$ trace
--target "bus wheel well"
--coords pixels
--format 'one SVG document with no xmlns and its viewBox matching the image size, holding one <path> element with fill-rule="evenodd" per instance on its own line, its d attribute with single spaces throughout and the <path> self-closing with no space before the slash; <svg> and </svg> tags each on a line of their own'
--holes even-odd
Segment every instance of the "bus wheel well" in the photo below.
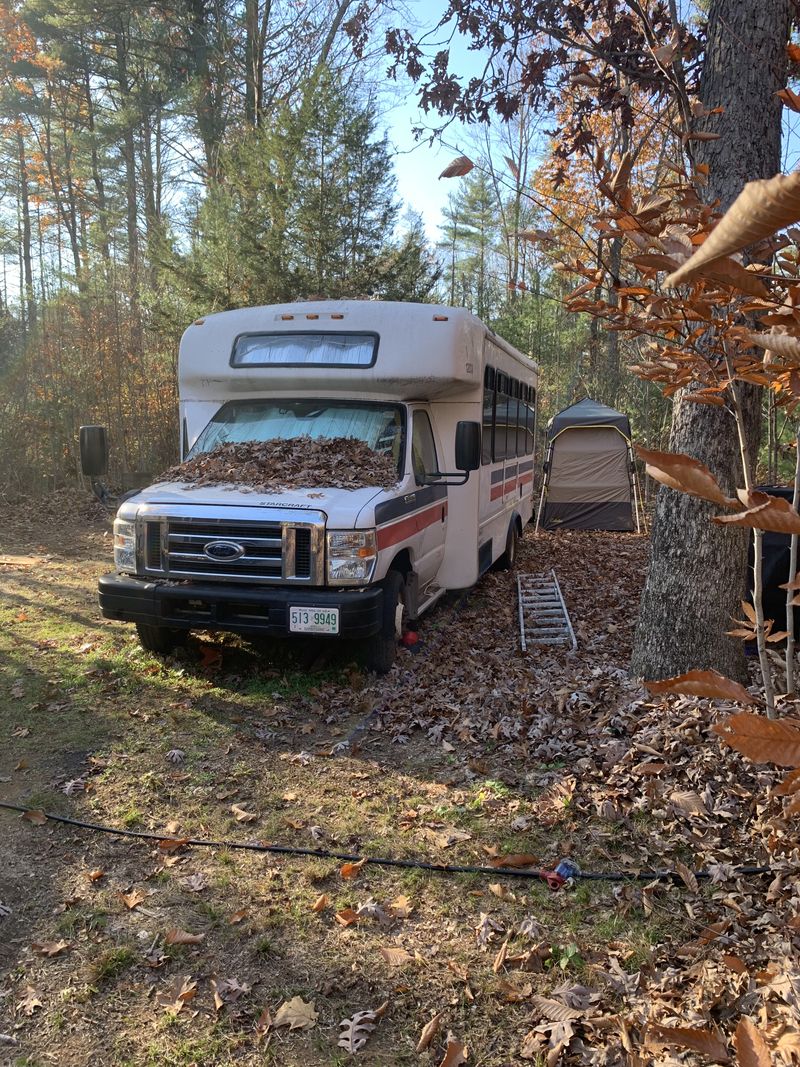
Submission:
<svg viewBox="0 0 800 1067">
<path fill-rule="evenodd" d="M 393 559 L 388 570 L 393 570 L 397 571 L 407 578 L 413 569 L 412 566 L 409 551 L 405 548 Z"/>
<path fill-rule="evenodd" d="M 392 560 L 387 576 L 393 571 L 400 573 L 404 580 L 404 590 L 403 595 L 407 617 L 415 626 L 418 615 L 419 593 L 418 579 L 413 567 L 408 549 L 404 549 Z"/>
</svg>

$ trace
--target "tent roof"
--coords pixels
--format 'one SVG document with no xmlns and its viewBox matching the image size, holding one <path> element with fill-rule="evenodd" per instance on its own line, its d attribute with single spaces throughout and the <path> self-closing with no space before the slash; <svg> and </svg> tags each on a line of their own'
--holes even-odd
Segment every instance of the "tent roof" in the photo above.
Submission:
<svg viewBox="0 0 800 1067">
<path fill-rule="evenodd" d="M 627 438 L 631 438 L 630 422 L 626 415 L 587 397 L 580 401 L 562 410 L 551 419 L 548 428 L 548 439 L 552 439 L 563 430 L 572 427 L 592 425 L 597 426 L 609 426 L 620 430 Z"/>
</svg>

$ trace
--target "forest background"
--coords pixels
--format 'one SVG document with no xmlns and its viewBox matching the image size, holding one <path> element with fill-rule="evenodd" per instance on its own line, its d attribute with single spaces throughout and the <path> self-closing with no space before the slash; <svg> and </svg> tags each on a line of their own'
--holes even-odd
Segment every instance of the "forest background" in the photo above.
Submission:
<svg viewBox="0 0 800 1067">
<path fill-rule="evenodd" d="M 196 316 L 227 308 L 319 296 L 439 301 L 468 307 L 543 367 L 539 426 L 555 411 L 587 393 L 630 412 L 640 440 L 660 448 L 669 429 L 669 407 L 654 384 L 623 373 L 638 347 L 563 305 L 574 283 L 557 269 L 558 261 L 591 244 L 600 263 L 605 243 L 591 229 L 599 198 L 584 157 L 559 158 L 558 129 L 568 122 L 570 106 L 521 109 L 511 120 L 480 125 L 457 145 L 477 164 L 468 175 L 454 180 L 437 239 L 431 241 L 413 204 L 400 203 L 383 115 L 396 94 L 417 92 L 409 81 L 387 79 L 386 39 L 399 12 L 333 0 L 176 0 L 161 6 L 80 0 L 32 0 L 0 7 L 0 483 L 6 493 L 42 491 L 78 480 L 77 430 L 80 423 L 105 423 L 113 443 L 112 481 L 124 487 L 144 481 L 177 458 L 176 364 L 179 335 Z M 680 150 L 651 112 L 636 119 L 634 181 L 642 188 L 657 187 Z M 618 152 L 631 131 L 598 112 L 595 133 Z M 455 133 L 432 110 L 417 153 L 427 152 L 432 129 L 442 125 L 444 142 Z M 769 453 L 771 466 L 778 464 L 778 428 Z"/>
</svg>

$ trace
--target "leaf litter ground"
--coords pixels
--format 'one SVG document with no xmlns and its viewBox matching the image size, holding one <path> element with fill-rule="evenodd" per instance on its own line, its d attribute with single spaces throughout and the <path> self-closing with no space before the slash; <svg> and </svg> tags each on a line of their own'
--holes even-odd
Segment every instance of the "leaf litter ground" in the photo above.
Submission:
<svg viewBox="0 0 800 1067">
<path fill-rule="evenodd" d="M 363 673 L 349 649 L 195 639 L 175 657 L 162 661 L 139 650 L 129 628 L 99 620 L 93 587 L 111 552 L 107 524 L 84 511 L 79 524 L 56 537 L 50 509 L 41 504 L 15 510 L 3 533 L 0 659 L 0 798 L 81 818 L 165 833 L 164 848 L 3 816 L 4 857 L 0 875 L 0 1038 L 18 1062 L 72 1064 L 334 1064 L 352 1058 L 338 1043 L 348 1020 L 360 1020 L 358 1060 L 371 1064 L 452 1063 L 703 1064 L 734 1056 L 733 1035 L 743 1015 L 754 1021 L 779 1065 L 800 1058 L 796 829 L 770 792 L 780 772 L 746 763 L 710 732 L 725 710 L 695 698 L 649 699 L 625 671 L 648 545 L 634 536 L 560 533 L 525 537 L 519 567 L 535 573 L 555 566 L 580 640 L 578 652 L 518 652 L 512 575 L 492 572 L 466 597 L 448 599 L 424 620 L 418 652 L 403 651 L 391 675 L 377 680 Z M 587 870 L 679 869 L 686 884 L 590 883 L 553 894 L 540 883 L 362 867 L 343 877 L 335 861 L 279 859 L 226 850 L 188 850 L 178 842 L 188 836 L 259 840 L 445 862 L 490 864 L 505 855 L 526 856 L 547 867 L 568 856 Z M 730 880 L 731 865 L 771 863 L 774 877 Z M 691 870 L 712 870 L 712 882 L 694 885 Z"/>
</svg>

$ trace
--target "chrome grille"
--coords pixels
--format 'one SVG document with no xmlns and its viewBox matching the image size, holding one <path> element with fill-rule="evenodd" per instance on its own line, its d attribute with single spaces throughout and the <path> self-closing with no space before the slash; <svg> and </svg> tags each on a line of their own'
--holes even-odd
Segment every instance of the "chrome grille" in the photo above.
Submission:
<svg viewBox="0 0 800 1067">
<path fill-rule="evenodd" d="M 203 515 L 144 515 L 140 542 L 145 572 L 171 578 L 199 578 L 245 582 L 323 584 L 324 521 L 294 521 L 290 521 L 240 521 Z M 210 558 L 204 549 L 211 544 L 220 541 L 230 543 L 243 551 L 235 558 Z M 302 514 L 302 519 L 314 517 Z"/>
</svg>

